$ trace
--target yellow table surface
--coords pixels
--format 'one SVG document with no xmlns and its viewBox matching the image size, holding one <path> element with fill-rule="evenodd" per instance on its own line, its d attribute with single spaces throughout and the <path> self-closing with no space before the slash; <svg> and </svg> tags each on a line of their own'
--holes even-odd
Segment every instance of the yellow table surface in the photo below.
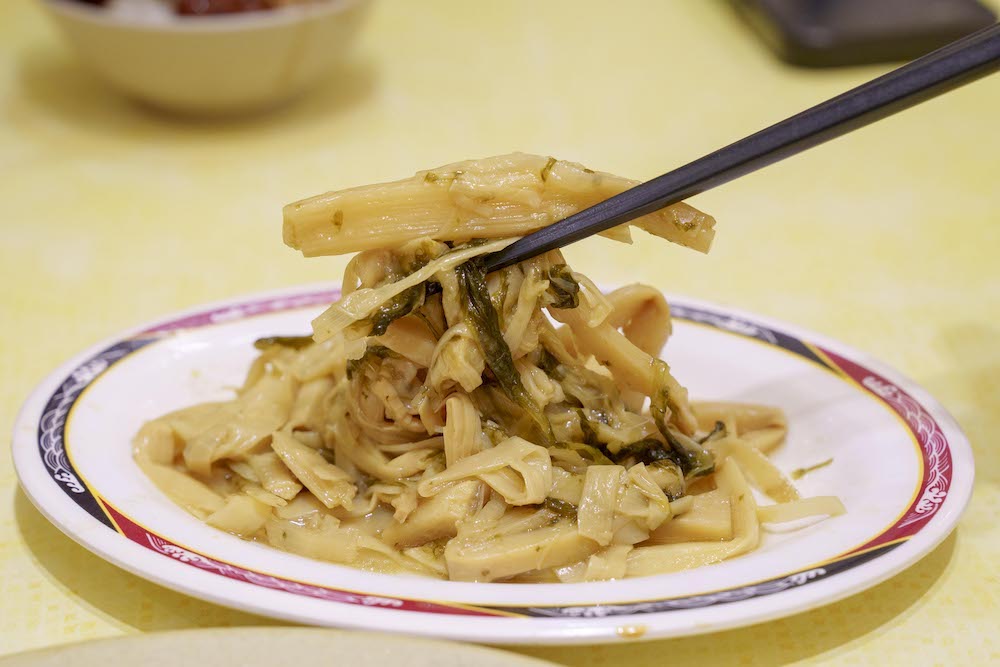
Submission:
<svg viewBox="0 0 1000 667">
<path fill-rule="evenodd" d="M 32 387 L 62 360 L 114 332 L 183 307 L 264 289 L 339 278 L 343 258 L 303 259 L 280 243 L 280 205 L 320 191 L 399 177 L 450 161 L 517 150 L 550 154 L 637 178 L 651 177 L 878 74 L 884 66 L 810 72 L 782 66 L 735 20 L 726 2 L 460 2 L 384 0 L 377 3 L 353 61 L 306 98 L 273 114 L 224 122 L 181 120 L 145 110 L 109 91 L 82 70 L 32 2 L 3 0 L 0 14 L 0 432 L 10 433 L 17 409 Z M 696 199 L 719 220 L 716 247 L 708 257 L 644 236 L 632 247 L 590 240 L 568 250 L 569 261 L 603 283 L 643 280 L 677 292 L 744 308 L 821 331 L 882 359 L 928 388 L 956 416 L 973 442 L 978 466 L 975 496 L 957 531 L 920 563 L 886 583 L 836 604 L 765 625 L 686 639 L 591 648 L 523 648 L 523 652 L 571 665 L 756 664 L 983 664 L 1000 661 L 998 601 L 1000 564 L 1000 273 L 996 259 L 1000 246 L 1000 77 L 978 83 Z M 92 638 L 195 627 L 273 623 L 171 592 L 126 573 L 83 550 L 46 522 L 19 490 L 9 456 L 0 456 L 0 654 Z"/>
</svg>

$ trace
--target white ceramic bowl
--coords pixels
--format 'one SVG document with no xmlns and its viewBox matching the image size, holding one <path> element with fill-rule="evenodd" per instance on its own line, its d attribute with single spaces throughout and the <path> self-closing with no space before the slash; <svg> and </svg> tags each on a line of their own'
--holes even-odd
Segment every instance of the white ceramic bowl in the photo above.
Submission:
<svg viewBox="0 0 1000 667">
<path fill-rule="evenodd" d="M 145 420 L 194 403 L 231 399 L 255 355 L 253 341 L 266 335 L 309 330 L 309 322 L 341 294 L 335 285 L 285 289 L 209 305 L 136 328 L 101 343 L 56 370 L 30 395 L 15 424 L 11 452 L 22 487 L 41 512 L 65 533 L 110 562 L 157 583 L 219 604 L 294 621 L 492 643 L 551 644 L 619 642 L 690 635 L 757 623 L 811 609 L 860 592 L 905 569 L 936 547 L 954 528 L 973 490 L 974 464 L 970 444 L 952 418 L 923 389 L 867 356 L 816 334 L 726 307 L 668 296 L 675 329 L 663 353 L 693 397 L 771 404 L 786 410 L 790 438 L 771 458 L 782 471 L 828 463 L 794 483 L 804 496 L 839 495 L 847 514 L 816 523 L 767 527 L 756 550 L 724 562 L 685 571 L 610 581 L 558 584 L 474 583 L 370 572 L 308 558 L 244 540 L 207 525 L 168 499 L 135 464 L 129 442 Z"/>
<path fill-rule="evenodd" d="M 307 89 L 347 54 L 369 5 L 369 0 L 326 0 L 273 10 L 215 16 L 173 17 L 167 22 L 120 16 L 104 8 L 67 0 L 43 0 L 43 5 L 86 64 L 111 85 L 129 95 L 154 106 L 183 113 L 220 114 L 253 111 L 278 104 Z"/>
</svg>

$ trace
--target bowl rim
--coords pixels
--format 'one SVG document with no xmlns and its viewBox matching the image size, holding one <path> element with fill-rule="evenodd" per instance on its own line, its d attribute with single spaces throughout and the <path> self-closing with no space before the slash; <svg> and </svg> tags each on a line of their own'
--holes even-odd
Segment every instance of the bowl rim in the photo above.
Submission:
<svg viewBox="0 0 1000 667">
<path fill-rule="evenodd" d="M 369 0 L 320 0 L 267 10 L 250 11 L 219 15 L 199 16 L 187 16 L 175 15 L 170 21 L 162 22 L 149 21 L 130 16 L 122 17 L 104 7 L 93 5 L 75 0 L 41 0 L 41 4 L 54 13 L 102 26 L 160 33 L 225 33 L 256 29 L 265 29 L 303 22 L 341 13 L 367 2 Z"/>
</svg>

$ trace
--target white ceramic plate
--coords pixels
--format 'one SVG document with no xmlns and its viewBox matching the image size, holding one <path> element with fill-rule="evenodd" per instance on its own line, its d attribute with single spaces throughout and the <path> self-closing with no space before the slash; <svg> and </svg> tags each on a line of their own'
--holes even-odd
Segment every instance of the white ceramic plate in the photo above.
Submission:
<svg viewBox="0 0 1000 667">
<path fill-rule="evenodd" d="M 0 658 L 0 667 L 107 667 L 114 665 L 153 667 L 178 667 L 200 665 L 215 667 L 274 667 L 293 664 L 328 664 L 355 667 L 507 667 L 553 667 L 552 663 L 508 652 L 456 643 L 361 632 L 347 632 L 302 628 L 231 628 L 167 632 L 80 643 Z"/>
<path fill-rule="evenodd" d="M 757 551 L 733 560 L 687 572 L 611 582 L 543 585 L 475 584 L 376 574 L 311 560 L 240 540 L 201 523 L 163 496 L 131 461 L 130 440 L 143 421 L 191 403 L 226 398 L 242 381 L 257 337 L 307 331 L 309 320 L 338 294 L 330 286 L 264 294 L 199 308 L 126 333 L 85 352 L 56 371 L 35 390 L 20 413 L 14 433 L 14 459 L 22 485 L 36 506 L 66 534 L 111 562 L 157 583 L 216 603 L 304 623 L 374 629 L 494 643 L 571 643 L 688 635 L 764 621 L 819 606 L 863 590 L 908 567 L 939 544 L 954 527 L 972 491 L 973 461 L 969 443 L 947 412 L 919 387 L 866 356 L 822 337 L 755 316 L 681 298 L 671 299 L 676 330 L 663 355 L 693 397 L 761 402 L 781 406 L 789 416 L 789 440 L 773 457 L 785 471 L 833 458 L 833 462 L 797 482 L 804 495 L 839 495 L 849 513 L 796 531 L 768 532 Z"/>
</svg>

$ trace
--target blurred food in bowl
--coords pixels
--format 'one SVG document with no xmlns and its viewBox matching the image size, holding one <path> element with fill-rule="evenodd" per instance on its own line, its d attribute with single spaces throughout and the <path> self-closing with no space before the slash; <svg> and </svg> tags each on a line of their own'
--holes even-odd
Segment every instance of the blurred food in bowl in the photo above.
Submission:
<svg viewBox="0 0 1000 667">
<path fill-rule="evenodd" d="M 265 10 L 293 4 L 301 4 L 316 0 L 174 0 L 173 5 L 177 13 L 188 15 L 203 15 Z"/>
<path fill-rule="evenodd" d="M 173 12 L 180 15 L 210 15 L 264 10 L 297 4 L 320 2 L 324 0 L 74 0 L 79 3 L 107 7 L 116 12 L 132 12 L 137 7 L 142 8 L 138 11 L 155 12 Z"/>
<path fill-rule="evenodd" d="M 110 84 L 130 96 L 160 108 L 191 114 L 225 114 L 257 110 L 273 106 L 307 89 L 347 55 L 371 0 L 43 0 L 43 4 L 84 63 Z"/>
</svg>

